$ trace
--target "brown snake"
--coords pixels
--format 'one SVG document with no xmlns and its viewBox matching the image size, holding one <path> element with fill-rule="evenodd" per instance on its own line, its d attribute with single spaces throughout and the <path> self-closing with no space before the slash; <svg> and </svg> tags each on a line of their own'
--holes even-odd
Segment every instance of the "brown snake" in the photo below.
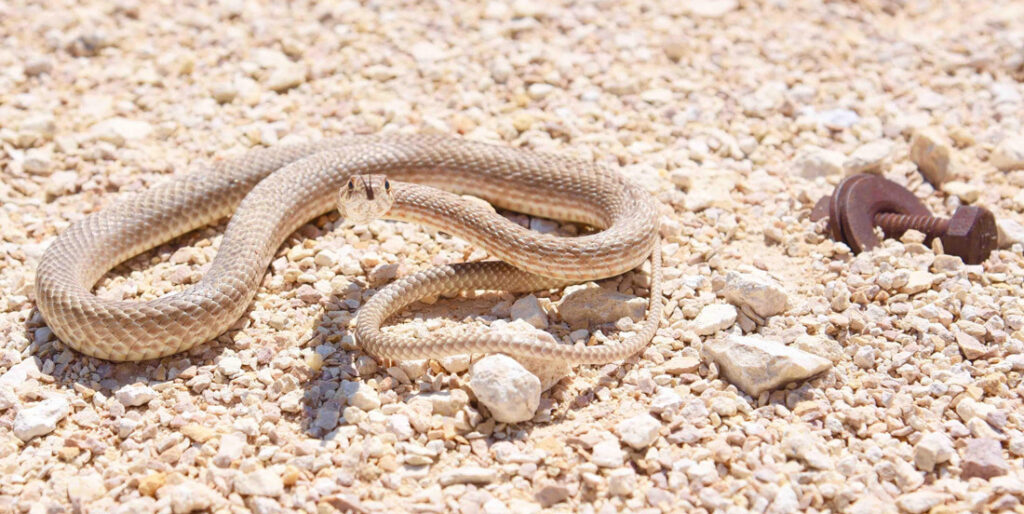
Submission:
<svg viewBox="0 0 1024 514">
<path fill-rule="evenodd" d="M 661 308 L 658 221 L 653 197 L 614 171 L 584 161 L 434 135 L 390 135 L 345 138 L 302 145 L 256 150 L 130 196 L 73 224 L 45 251 L 38 268 L 35 287 L 38 309 L 59 339 L 84 354 L 116 361 L 149 359 L 178 353 L 224 332 L 244 313 L 278 247 L 301 225 L 333 208 L 338 191 L 355 175 L 385 174 L 393 180 L 413 183 L 397 188 L 403 195 L 391 217 L 421 222 L 461 237 L 510 263 L 474 263 L 435 268 L 407 277 L 382 290 L 362 308 L 355 333 L 368 352 L 381 357 L 427 357 L 455 353 L 501 351 L 515 354 L 546 356 L 578 362 L 608 362 L 628 356 L 644 346 L 656 330 Z M 654 251 L 649 318 L 629 341 L 605 347 L 569 346 L 547 341 L 524 341 L 509 335 L 474 334 L 435 341 L 390 341 L 378 332 L 379 324 L 397 309 L 424 296 L 457 289 L 537 289 L 563 283 L 612 277 L 639 266 Z M 100 298 L 90 291 L 95 282 L 118 263 L 180 235 L 232 214 L 217 254 L 201 280 L 189 288 L 150 301 L 130 302 Z M 561 237 L 529 231 L 482 208 L 464 210 L 456 197 L 423 186 L 478 196 L 499 207 L 537 216 L 587 224 L 603 230 L 578 237 Z"/>
</svg>

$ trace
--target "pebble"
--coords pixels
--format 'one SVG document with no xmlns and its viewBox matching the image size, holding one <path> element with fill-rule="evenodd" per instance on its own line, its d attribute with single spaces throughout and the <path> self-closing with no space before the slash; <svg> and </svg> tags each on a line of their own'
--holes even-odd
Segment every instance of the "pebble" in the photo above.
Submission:
<svg viewBox="0 0 1024 514">
<path fill-rule="evenodd" d="M 115 396 L 125 407 L 132 407 L 144 405 L 148 403 L 152 400 L 157 397 L 157 392 L 145 384 L 137 383 L 138 384 L 125 385 L 116 391 Z"/>
<path fill-rule="evenodd" d="M 591 283 L 566 287 L 561 300 L 557 305 L 557 311 L 560 317 L 574 329 L 585 328 L 600 324 L 614 322 L 622 318 L 628 317 L 636 323 L 644 318 L 646 311 L 646 299 L 613 291 Z"/>
<path fill-rule="evenodd" d="M 948 194 L 959 198 L 963 203 L 968 204 L 974 203 L 980 198 L 982 191 L 977 185 L 961 181 L 948 181 L 942 186 L 942 190 Z"/>
<path fill-rule="evenodd" d="M 19 123 L 17 128 L 19 136 L 18 138 L 19 146 L 23 147 L 41 143 L 52 140 L 56 133 L 56 125 L 55 118 L 50 114 L 38 114 L 29 117 Z"/>
<path fill-rule="evenodd" d="M 966 359 L 973 360 L 987 357 L 992 353 L 992 349 L 989 348 L 976 338 L 965 332 L 957 331 L 955 336 L 957 345 Z"/>
<path fill-rule="evenodd" d="M 75 188 L 79 178 L 78 174 L 73 171 L 56 171 L 50 175 L 46 183 L 45 192 L 49 198 L 56 198 L 72 192 Z"/>
<path fill-rule="evenodd" d="M 364 411 L 371 411 L 380 408 L 381 404 L 379 393 L 372 387 L 364 382 L 342 381 L 339 391 L 340 395 L 347 400 L 348 404 Z"/>
<path fill-rule="evenodd" d="M 660 366 L 662 372 L 672 375 L 679 375 L 696 372 L 700 364 L 700 360 L 697 356 L 691 355 L 681 355 L 683 356 L 673 357 Z"/>
<path fill-rule="evenodd" d="M 914 448 L 913 455 L 915 466 L 922 471 L 930 472 L 934 470 L 937 465 L 948 462 L 957 454 L 949 437 L 942 433 L 934 432 L 930 432 L 923 435 Z"/>
<path fill-rule="evenodd" d="M 94 501 L 102 497 L 106 494 L 107 490 L 103 482 L 102 477 L 94 473 L 80 475 L 68 483 L 67 495 L 73 504 L 83 505 Z"/>
<path fill-rule="evenodd" d="M 442 391 L 418 395 L 417 398 L 422 398 L 430 402 L 433 412 L 445 416 L 453 416 L 469 403 L 469 398 L 467 393 L 460 389 L 454 389 L 449 391 Z"/>
<path fill-rule="evenodd" d="M 67 399 L 62 396 L 54 396 L 28 407 L 19 409 L 14 419 L 12 428 L 15 436 L 26 442 L 38 436 L 48 434 L 56 429 L 57 424 L 70 413 L 70 405 Z"/>
<path fill-rule="evenodd" d="M 1007 474 L 1009 467 L 1003 456 L 1000 442 L 993 439 L 975 439 L 967 440 L 967 445 L 964 450 L 961 466 L 962 478 L 980 477 L 984 479 L 988 479 Z"/>
<path fill-rule="evenodd" d="M 411 428 L 409 417 L 403 414 L 391 415 L 388 419 L 387 426 L 388 431 L 395 435 L 400 440 L 406 440 L 413 436 L 415 433 L 412 427 Z"/>
<path fill-rule="evenodd" d="M 947 138 L 934 128 L 916 131 L 911 143 L 910 157 L 927 181 L 937 188 L 951 178 L 951 160 L 953 156 L 953 149 Z"/>
<path fill-rule="evenodd" d="M 616 429 L 622 441 L 637 450 L 641 450 L 651 445 L 657 440 L 662 424 L 661 422 L 648 414 L 642 414 L 624 420 L 617 424 Z"/>
<path fill-rule="evenodd" d="M 272 71 L 265 80 L 264 84 L 268 89 L 277 93 L 281 93 L 298 86 L 304 83 L 306 79 L 306 71 L 303 67 L 295 65 L 285 65 Z"/>
<path fill-rule="evenodd" d="M 40 58 L 33 58 L 25 62 L 24 67 L 24 71 L 27 76 L 33 77 L 48 73 L 53 70 L 53 64 L 51 60 L 47 58 Z"/>
<path fill-rule="evenodd" d="M 892 142 L 887 140 L 877 140 L 858 147 L 845 161 L 843 167 L 847 176 L 862 173 L 869 173 L 880 174 L 886 171 L 890 164 L 890 158 L 894 150 L 894 146 Z"/>
<path fill-rule="evenodd" d="M 609 491 L 612 495 L 626 497 L 631 496 L 636 489 L 637 485 L 637 477 L 635 471 L 629 468 L 620 468 L 612 470 L 608 474 L 608 487 Z"/>
<path fill-rule="evenodd" d="M 794 165 L 799 176 L 810 180 L 821 177 L 836 176 L 841 175 L 843 171 L 843 167 L 846 157 L 842 153 L 810 145 L 802 147 L 794 161 Z"/>
<path fill-rule="evenodd" d="M 187 480 L 180 483 L 161 487 L 156 492 L 157 498 L 168 503 L 172 512 L 176 514 L 182 514 L 211 509 L 215 505 L 224 503 L 223 498 L 203 483 Z"/>
<path fill-rule="evenodd" d="M 560 484 L 547 484 L 537 491 L 535 497 L 542 507 L 548 508 L 564 501 L 570 497 L 569 489 L 565 486 Z"/>
<path fill-rule="evenodd" d="M 181 427 L 181 433 L 192 440 L 199 443 L 204 443 L 216 436 L 216 432 L 211 429 L 195 423 L 191 423 Z"/>
<path fill-rule="evenodd" d="M 214 458 L 213 461 L 216 466 L 223 468 L 229 467 L 240 459 L 246 446 L 247 440 L 246 435 L 239 433 L 224 434 L 220 439 L 217 453 Z"/>
<path fill-rule="evenodd" d="M 683 405 L 684 399 L 677 393 L 670 389 L 662 389 L 651 401 L 650 408 L 652 412 L 656 413 L 669 412 L 675 412 Z"/>
<path fill-rule="evenodd" d="M 838 108 L 824 111 L 815 114 L 814 116 L 822 125 L 831 130 L 842 130 L 850 128 L 861 120 L 860 116 L 856 112 L 849 109 Z M 840 160 L 840 171 L 841 173 L 842 160 L 846 157 L 838 153 Z"/>
<path fill-rule="evenodd" d="M 942 504 L 949 499 L 948 495 L 931 491 L 922 491 L 901 495 L 896 500 L 896 504 L 904 511 L 914 514 L 918 514 L 931 511 L 935 507 Z"/>
<path fill-rule="evenodd" d="M 739 6 L 738 0 L 691 0 L 685 3 L 687 10 L 695 16 L 709 19 L 720 18 L 731 12 L 736 10 Z"/>
<path fill-rule="evenodd" d="M 899 292 L 904 294 L 911 295 L 917 294 L 930 289 L 937 277 L 931 273 L 923 270 L 914 270 L 909 273 L 905 284 L 899 288 Z"/>
<path fill-rule="evenodd" d="M 513 358 L 500 354 L 486 356 L 472 365 L 469 385 L 479 401 L 489 409 L 495 420 L 505 423 L 518 423 L 532 419 L 540 403 L 541 385 L 540 380 Z"/>
<path fill-rule="evenodd" d="M 1002 248 L 1006 248 L 1016 244 L 1024 244 L 1024 224 L 1011 218 L 998 218 L 996 221 L 998 236 L 998 245 Z"/>
<path fill-rule="evenodd" d="M 875 366 L 877 355 L 877 351 L 875 348 L 868 346 L 863 346 L 858 349 L 854 356 L 854 364 L 863 369 L 871 369 Z"/>
<path fill-rule="evenodd" d="M 45 176 L 51 174 L 53 170 L 52 156 L 50 152 L 37 149 L 30 149 L 27 153 L 23 165 L 24 171 L 31 174 Z"/>
<path fill-rule="evenodd" d="M 1013 135 L 1003 139 L 997 144 L 990 157 L 989 162 L 998 169 L 1002 171 L 1020 170 L 1024 168 L 1024 135 Z"/>
<path fill-rule="evenodd" d="M 211 95 L 217 102 L 222 104 L 231 103 L 239 94 L 238 88 L 234 84 L 228 83 L 222 83 L 213 87 L 211 91 Z"/>
<path fill-rule="evenodd" d="M 555 89 L 554 85 L 543 83 L 535 83 L 528 86 L 527 92 L 530 97 L 535 100 L 539 100 L 543 99 L 552 93 Z"/>
<path fill-rule="evenodd" d="M 789 383 L 806 379 L 824 372 L 832 367 L 831 362 L 815 355 L 757 336 L 738 336 L 732 335 L 721 341 L 706 344 L 704 349 L 707 354 L 719 367 L 724 376 L 739 388 L 752 397 L 757 398 L 762 392 L 777 389 Z"/>
<path fill-rule="evenodd" d="M 114 117 L 98 123 L 92 127 L 92 131 L 95 136 L 102 141 L 108 142 L 119 146 L 124 144 L 129 141 L 141 139 L 148 137 L 154 130 L 152 126 L 148 122 L 118 117 Z"/>
<path fill-rule="evenodd" d="M 223 375 L 230 378 L 240 374 L 242 370 L 242 361 L 235 355 L 228 354 L 220 358 L 217 365 L 218 371 Z"/>
<path fill-rule="evenodd" d="M 459 468 L 447 471 L 440 475 L 438 482 L 441 486 L 448 486 L 454 484 L 488 484 L 498 480 L 498 475 L 497 470 L 490 468 L 486 468 L 474 466 L 466 466 Z"/>
<path fill-rule="evenodd" d="M 751 311 L 757 316 L 764 318 L 784 312 L 788 304 L 788 295 L 783 287 L 773 278 L 764 272 L 754 271 L 744 273 L 729 271 L 722 280 L 717 281 L 715 289 L 718 295 L 735 305 L 745 309 L 745 312 Z"/>
<path fill-rule="evenodd" d="M 451 355 L 441 359 L 441 366 L 448 372 L 454 374 L 461 373 L 469 369 L 471 362 L 470 355 Z"/>
<path fill-rule="evenodd" d="M 782 514 L 795 512 L 799 510 L 800 503 L 795 491 L 787 485 L 780 488 L 774 499 L 766 512 L 770 514 Z"/>
<path fill-rule="evenodd" d="M 532 294 L 517 300 L 511 305 L 510 316 L 515 319 L 521 319 L 533 326 L 537 328 L 543 329 L 548 327 L 548 319 L 547 315 L 541 306 L 536 296 Z"/>
<path fill-rule="evenodd" d="M 701 336 L 713 334 L 721 330 L 725 330 L 731 326 L 736 322 L 737 316 L 736 308 L 728 304 L 711 304 L 703 308 L 693 323 L 693 329 L 696 334 Z"/>
<path fill-rule="evenodd" d="M 590 462 L 600 467 L 611 468 L 618 468 L 622 467 L 626 457 L 626 453 L 621 448 L 619 441 L 612 439 L 608 439 L 597 443 L 593 448 Z"/>
<path fill-rule="evenodd" d="M 277 497 L 284 494 L 284 485 L 281 477 L 276 473 L 269 469 L 262 469 L 238 476 L 234 482 L 234 491 L 244 496 L 260 496 Z"/>
<path fill-rule="evenodd" d="M 965 397 L 958 402 L 955 410 L 957 414 L 964 422 L 968 422 L 972 419 L 976 418 L 985 420 L 995 411 L 994 407 L 986 403 L 977 401 L 969 397 Z"/>
<path fill-rule="evenodd" d="M 25 382 L 30 378 L 35 378 L 40 374 L 38 358 L 33 357 L 29 357 L 12 366 L 0 376 L 0 386 L 7 386 L 15 388 Z"/>
<path fill-rule="evenodd" d="M 436 61 L 442 59 L 444 56 L 444 50 L 437 45 L 426 41 L 421 41 L 414 44 L 410 50 L 414 58 L 421 63 L 426 63 Z"/>
</svg>

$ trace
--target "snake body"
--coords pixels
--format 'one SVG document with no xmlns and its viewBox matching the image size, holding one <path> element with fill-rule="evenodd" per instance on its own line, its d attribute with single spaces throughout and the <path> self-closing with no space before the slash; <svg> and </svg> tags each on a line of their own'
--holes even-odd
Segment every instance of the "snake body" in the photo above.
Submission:
<svg viewBox="0 0 1024 514">
<path fill-rule="evenodd" d="M 553 266 L 557 260 L 533 261 L 534 255 L 562 256 L 583 249 L 584 253 L 601 254 L 601 248 L 614 233 L 568 238 L 535 233 L 486 208 L 447 192 L 416 184 L 390 182 L 383 176 L 356 176 L 341 193 L 338 207 L 346 216 L 360 222 L 379 217 L 416 223 L 457 234 L 501 260 L 448 265 L 429 268 L 396 281 L 376 293 L 359 311 L 354 334 L 361 347 L 375 356 L 399 360 L 438 357 L 455 354 L 496 352 L 580 363 L 607 363 L 628 357 L 647 344 L 658 327 L 662 308 L 660 240 L 656 239 L 651 255 L 650 299 L 647 318 L 635 333 L 623 342 L 594 346 L 557 344 L 546 332 L 476 330 L 432 336 L 430 344 L 422 344 L 419 340 L 388 335 L 380 330 L 382 323 L 405 306 L 425 297 L 471 290 L 494 290 L 524 292 L 560 286 L 576 281 L 568 278 L 571 270 Z M 507 244 L 508 241 L 525 241 L 531 244 Z"/>
<path fill-rule="evenodd" d="M 46 250 L 38 266 L 35 287 L 38 308 L 53 332 L 72 348 L 89 355 L 114 361 L 143 360 L 175 354 L 223 333 L 244 313 L 278 247 L 301 225 L 333 208 L 336 193 L 352 175 L 383 174 L 398 180 L 480 197 L 500 207 L 533 215 L 587 224 L 604 230 L 575 238 L 555 237 L 469 215 L 449 221 L 429 193 L 412 201 L 413 218 L 468 239 L 526 272 L 560 282 L 599 279 L 621 274 L 641 264 L 658 243 L 658 221 L 653 197 L 612 170 L 580 160 L 434 135 L 390 135 L 347 138 L 251 151 L 130 196 L 69 226 Z M 126 302 L 97 297 L 90 289 L 107 271 L 126 259 L 180 235 L 232 214 L 215 258 L 201 280 L 189 288 L 150 301 Z M 499 284 L 513 289 L 551 282 L 521 283 L 527 275 L 516 272 L 514 282 Z M 486 285 L 501 277 L 484 274 L 458 286 Z M 415 342 L 420 355 L 432 355 L 433 341 Z M 458 285 L 437 276 L 430 287 L 450 288 Z M 542 353 L 542 347 L 518 345 L 521 353 Z M 423 291 L 408 291 L 401 301 Z"/>
</svg>

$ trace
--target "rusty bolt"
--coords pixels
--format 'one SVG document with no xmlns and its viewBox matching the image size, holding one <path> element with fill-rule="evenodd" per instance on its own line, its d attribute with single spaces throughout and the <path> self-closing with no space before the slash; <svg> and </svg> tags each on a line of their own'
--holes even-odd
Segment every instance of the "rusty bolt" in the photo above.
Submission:
<svg viewBox="0 0 1024 514">
<path fill-rule="evenodd" d="M 875 175 L 858 174 L 843 180 L 830 197 L 822 198 L 811 213 L 812 221 L 828 216 L 829 232 L 833 239 L 844 242 L 856 253 L 870 249 L 881 243 L 874 231 L 875 226 L 880 226 L 887 237 L 896 238 L 912 228 L 923 233 L 930 239 L 939 237 L 946 253 L 959 256 L 968 264 L 982 263 L 996 246 L 997 234 L 994 217 L 990 211 L 977 206 L 960 206 L 949 219 L 934 217 L 920 201 L 908 190 L 891 181 Z"/>
</svg>

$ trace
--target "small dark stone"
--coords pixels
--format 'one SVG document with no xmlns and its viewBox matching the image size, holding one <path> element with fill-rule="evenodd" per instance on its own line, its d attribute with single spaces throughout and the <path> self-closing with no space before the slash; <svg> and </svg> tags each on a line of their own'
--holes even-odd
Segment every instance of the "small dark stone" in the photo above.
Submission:
<svg viewBox="0 0 1024 514">
<path fill-rule="evenodd" d="M 545 508 L 550 507 L 569 498 L 570 494 L 568 488 L 564 485 L 552 483 L 544 486 L 535 495 L 537 501 Z"/>
</svg>

